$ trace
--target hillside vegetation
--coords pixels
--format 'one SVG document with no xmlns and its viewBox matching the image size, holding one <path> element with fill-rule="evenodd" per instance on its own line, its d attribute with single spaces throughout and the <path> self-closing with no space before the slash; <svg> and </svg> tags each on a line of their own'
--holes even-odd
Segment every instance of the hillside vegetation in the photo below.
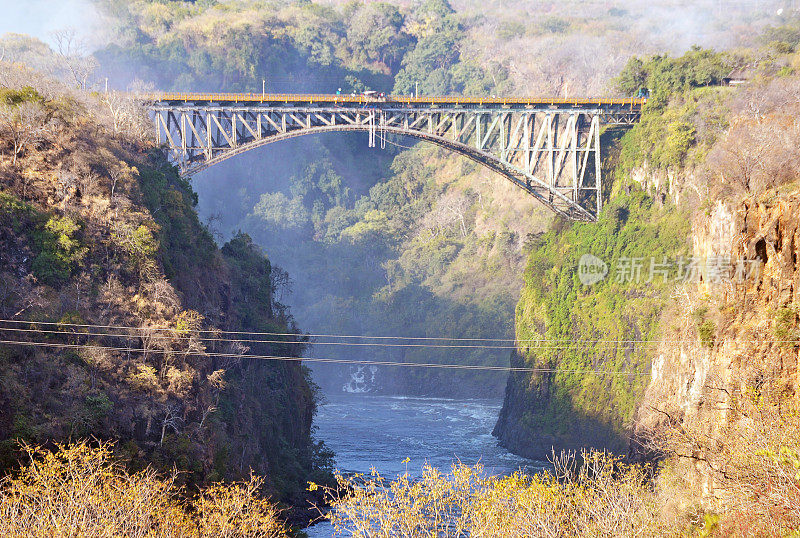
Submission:
<svg viewBox="0 0 800 538">
<path fill-rule="evenodd" d="M 661 338 L 660 320 L 676 284 L 691 278 L 690 258 L 691 204 L 668 199 L 669 187 L 660 184 L 654 194 L 631 178 L 644 166 L 649 175 L 701 161 L 707 148 L 721 132 L 724 113 L 721 105 L 728 90 L 718 85 L 728 70 L 728 57 L 696 47 L 677 59 L 659 55 L 644 61 L 634 57 L 616 80 L 626 93 L 635 93 L 642 88 L 654 88 L 639 123 L 620 138 L 611 130 L 604 135 L 609 199 L 597 223 L 568 225 L 560 222 L 530 245 L 524 285 L 516 313 L 518 354 L 511 358 L 514 365 L 558 370 L 553 373 L 511 375 L 508 385 L 505 404 L 494 433 L 512 450 L 542 459 L 548 455 L 553 445 L 558 450 L 595 446 L 625 453 L 636 411 L 648 382 L 648 374 L 655 343 Z M 585 286 L 577 270 L 584 255 L 594 256 L 606 264 L 607 275 L 599 281 Z M 698 133 L 695 123 L 707 122 L 705 132 Z M 555 342 L 543 346 L 538 341 Z"/>
<path fill-rule="evenodd" d="M 151 143 L 135 138 L 136 129 L 121 129 L 108 98 L 69 89 L 24 67 L 2 63 L 0 67 L 0 280 L 0 312 L 2 339 L 26 344 L 0 344 L 0 466 L 7 472 L 20 456 L 20 442 L 43 444 L 88 438 L 116 441 L 115 453 L 133 469 L 178 470 L 177 483 L 189 486 L 247 477 L 250 469 L 266 477 L 264 492 L 284 501 L 302 502 L 305 481 L 315 473 L 324 478 L 325 451 L 310 438 L 316 399 L 306 371 L 296 363 L 240 359 L 245 354 L 299 356 L 304 341 L 286 308 L 276 300 L 274 274 L 269 259 L 242 233 L 219 249 L 193 209 L 197 196 Z M 243 344 L 217 332 L 239 330 L 299 334 L 288 340 L 302 343 Z M 125 121 L 138 122 L 134 113 Z"/>
</svg>

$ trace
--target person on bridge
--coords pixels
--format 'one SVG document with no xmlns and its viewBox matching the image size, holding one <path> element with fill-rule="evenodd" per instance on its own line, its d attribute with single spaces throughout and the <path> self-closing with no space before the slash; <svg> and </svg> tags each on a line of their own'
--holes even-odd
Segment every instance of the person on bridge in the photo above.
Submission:
<svg viewBox="0 0 800 538">
<path fill-rule="evenodd" d="M 338 96 L 341 95 L 341 88 L 338 88 L 336 92 L 337 97 Z"/>
</svg>

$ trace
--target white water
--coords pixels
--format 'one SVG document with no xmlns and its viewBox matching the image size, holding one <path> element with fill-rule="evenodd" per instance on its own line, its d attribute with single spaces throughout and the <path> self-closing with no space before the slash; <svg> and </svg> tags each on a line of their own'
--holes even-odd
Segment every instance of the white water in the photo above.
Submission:
<svg viewBox="0 0 800 538">
<path fill-rule="evenodd" d="M 351 378 L 343 387 L 344 392 L 353 394 L 366 393 L 370 391 L 376 384 L 376 375 L 378 370 L 378 366 L 358 366 L 354 369 L 351 369 Z"/>
<path fill-rule="evenodd" d="M 468 465 L 481 463 L 488 475 L 508 475 L 520 469 L 533 473 L 543 468 L 546 463 L 529 460 L 512 454 L 497 445 L 497 441 L 491 434 L 502 404 L 500 400 L 462 400 L 388 396 L 343 393 L 329 396 L 327 401 L 321 405 L 315 421 L 318 428 L 317 437 L 325 442 L 336 454 L 337 467 L 342 471 L 368 472 L 372 466 L 385 478 L 393 478 L 407 471 L 412 477 L 420 477 L 425 462 L 446 472 L 456 460 Z M 315 538 L 333 536 L 330 524 L 322 523 L 307 529 L 309 536 Z M 402 461 L 407 458 L 411 459 L 407 464 Z"/>
</svg>

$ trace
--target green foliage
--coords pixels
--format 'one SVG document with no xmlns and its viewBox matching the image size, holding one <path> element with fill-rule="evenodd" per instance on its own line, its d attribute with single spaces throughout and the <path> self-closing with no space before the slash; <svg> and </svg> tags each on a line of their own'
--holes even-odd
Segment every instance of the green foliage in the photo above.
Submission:
<svg viewBox="0 0 800 538">
<path fill-rule="evenodd" d="M 720 84 L 731 69 L 725 54 L 694 46 L 681 57 L 673 58 L 666 55 L 657 55 L 643 60 L 637 57 L 633 57 L 615 80 L 615 84 L 618 90 L 626 95 L 637 95 L 641 89 L 650 89 L 650 100 L 647 106 L 664 107 L 670 95 L 694 88 Z"/>
<path fill-rule="evenodd" d="M 620 195 L 610 201 L 596 224 L 577 223 L 560 231 L 551 231 L 531 243 L 523 291 L 517 307 L 516 329 L 518 342 L 533 342 L 522 347 L 526 366 L 552 368 L 559 370 L 546 378 L 530 376 L 523 390 L 529 400 L 523 422 L 528 428 L 565 434 L 578 416 L 601 425 L 622 440 L 648 378 L 639 374 L 649 370 L 650 348 L 591 343 L 596 340 L 604 342 L 620 342 L 630 340 L 655 340 L 658 335 L 658 322 L 670 285 L 658 276 L 648 283 L 649 260 L 673 259 L 687 250 L 688 218 L 674 207 L 659 210 L 645 193 L 635 190 L 631 195 Z M 607 263 L 610 270 L 604 279 L 590 286 L 581 284 L 577 270 L 579 259 L 585 254 L 592 254 Z M 639 279 L 626 277 L 620 270 L 629 259 L 643 260 Z M 579 342 L 572 346 L 539 349 L 534 340 L 542 338 L 553 341 Z M 607 375 L 595 371 L 634 372 L 630 375 Z M 544 401 L 536 399 L 542 389 L 550 395 Z"/>
<path fill-rule="evenodd" d="M 364 216 L 358 222 L 342 231 L 342 237 L 346 238 L 356 243 L 367 243 L 379 241 L 385 241 L 390 232 L 388 216 L 382 211 L 373 209 L 366 212 Z"/>
<path fill-rule="evenodd" d="M 365 64 L 376 63 L 384 65 L 392 72 L 396 72 L 404 55 L 412 44 L 412 37 L 403 31 L 405 19 L 396 6 L 382 2 L 366 4 L 355 11 L 349 21 L 347 32 L 347 39 L 352 51 L 354 62 Z"/>
<path fill-rule="evenodd" d="M 253 207 L 252 216 L 261 220 L 264 224 L 269 226 L 276 230 L 302 230 L 310 223 L 310 216 L 302 202 L 302 197 L 295 197 L 290 199 L 284 194 L 280 192 L 274 193 L 266 193 L 262 194 L 258 203 Z"/>
<path fill-rule="evenodd" d="M 57 286 L 67 281 L 75 267 L 75 263 L 83 257 L 83 252 L 79 247 L 80 243 L 71 237 L 78 229 L 77 225 L 67 217 L 60 219 L 56 217 L 51 217 L 44 228 L 35 232 L 34 239 L 39 252 L 33 260 L 31 267 L 34 275 L 43 282 L 52 286 Z"/>
<path fill-rule="evenodd" d="M 516 20 L 511 20 L 507 21 L 504 21 L 498 24 L 497 33 L 498 38 L 505 40 L 513 39 L 524 35 L 526 31 L 526 27 L 523 22 Z"/>
<path fill-rule="evenodd" d="M 387 88 L 391 86 L 390 74 L 395 73 L 413 40 L 404 30 L 404 17 L 396 7 L 383 3 L 353 4 L 340 11 L 310 1 L 278 4 L 249 1 L 229 3 L 200 3 L 170 2 L 155 4 L 147 0 L 133 0 L 120 10 L 107 4 L 103 8 L 118 20 L 120 33 L 126 37 L 127 46 L 110 45 L 95 54 L 100 63 L 126 84 L 135 77 L 155 82 L 158 87 L 181 89 L 197 87 L 243 91 L 260 90 L 262 79 L 266 78 L 268 91 L 280 92 L 291 91 L 332 93 L 338 87 L 346 87 L 345 78 L 352 77 L 373 88 Z M 217 46 L 220 39 L 225 46 Z"/>
<path fill-rule="evenodd" d="M 780 446 L 777 450 L 769 448 L 763 450 L 758 453 L 758 455 L 769 459 L 777 465 L 788 467 L 796 471 L 794 477 L 794 481 L 800 481 L 800 451 L 796 448 L 788 446 Z"/>
<path fill-rule="evenodd" d="M 637 95 L 642 91 L 648 89 L 648 81 L 649 71 L 643 60 L 638 57 L 632 57 L 615 80 L 615 84 L 618 90 L 627 95 Z"/>
<path fill-rule="evenodd" d="M 148 227 L 143 224 L 135 228 L 131 226 L 118 225 L 112 233 L 112 240 L 126 255 L 130 268 L 144 275 L 150 270 L 154 269 L 155 263 L 154 258 L 158 251 L 159 244 Z"/>
<path fill-rule="evenodd" d="M 154 390 L 159 386 L 158 378 L 156 369 L 154 367 L 144 364 L 140 364 L 129 374 L 128 381 L 130 385 L 141 391 L 146 392 Z"/>
<path fill-rule="evenodd" d="M 237 311 L 238 317 L 246 327 L 261 328 L 267 326 L 272 317 L 271 265 L 260 249 L 247 234 L 240 232 L 221 248 L 221 252 L 225 257 L 229 265 L 235 272 L 236 280 L 241 291 L 243 301 L 236 302 L 234 307 Z"/>
<path fill-rule="evenodd" d="M 26 86 L 20 89 L 15 89 L 4 87 L 0 87 L 0 103 L 4 103 L 11 106 L 17 106 L 23 103 L 44 103 L 44 97 L 33 88 L 29 86 Z"/>
<path fill-rule="evenodd" d="M 150 211 L 157 225 L 155 233 L 147 227 L 138 227 L 126 234 L 127 250 L 136 260 L 145 261 L 148 255 L 158 248 L 156 253 L 167 277 L 172 278 L 179 274 L 187 278 L 194 266 L 212 263 L 216 246 L 207 229 L 201 225 L 194 207 L 197 202 L 197 197 L 187 180 L 179 176 L 176 169 L 163 163 L 158 154 L 153 153 L 147 163 L 138 167 L 140 184 L 144 204 Z"/>
<path fill-rule="evenodd" d="M 618 90 L 628 95 L 637 95 L 641 90 L 649 89 L 650 95 L 639 122 L 623 136 L 620 158 L 621 169 L 626 172 L 644 164 L 656 169 L 676 169 L 701 161 L 716 139 L 727 128 L 726 99 L 731 89 L 719 85 L 729 70 L 727 57 L 720 53 L 695 47 L 680 57 L 656 56 L 646 59 L 632 58 L 615 81 Z M 698 132 L 698 125 L 702 125 L 702 132 Z"/>
<path fill-rule="evenodd" d="M 540 23 L 542 30 L 548 33 L 553 33 L 555 34 L 564 33 L 568 30 L 570 26 L 570 22 L 560 17 L 550 16 Z"/>
<path fill-rule="evenodd" d="M 102 419 L 108 415 L 114 407 L 113 403 L 104 392 L 98 392 L 100 393 L 87 395 L 85 400 L 87 408 L 90 412 L 90 420 L 96 422 Z"/>
<path fill-rule="evenodd" d="M 716 327 L 713 321 L 708 319 L 705 319 L 698 323 L 697 328 L 698 336 L 702 345 L 709 348 L 713 348 L 714 346 Z"/>
<path fill-rule="evenodd" d="M 660 169 L 677 169 L 694 163 L 701 162 L 719 135 L 727 127 L 726 112 L 726 98 L 728 94 L 728 88 L 697 88 L 679 91 L 669 96 L 670 104 L 664 107 L 659 107 L 650 100 L 644 108 L 641 120 L 622 137 L 620 164 L 621 169 L 626 172 L 645 163 L 651 168 Z M 704 131 L 698 132 L 698 124 L 704 125 Z"/>
<path fill-rule="evenodd" d="M 460 41 L 465 37 L 465 32 L 449 4 L 443 0 L 432 3 L 427 1 L 419 6 L 414 15 L 425 22 L 414 48 L 403 57 L 402 68 L 394 78 L 394 93 L 406 95 L 413 94 L 418 87 L 420 94 L 430 95 L 475 94 L 486 94 L 498 91 L 497 83 L 507 79 L 507 75 L 500 67 L 496 72 L 490 73 L 481 66 L 463 57 L 460 52 Z"/>
<path fill-rule="evenodd" d="M 57 287 L 63 285 L 75 271 L 87 252 L 87 248 L 80 241 L 81 224 L 68 216 L 48 215 L 6 193 L 0 193 L 0 214 L 16 233 L 27 238 L 35 254 L 30 267 L 37 279 L 46 284 Z"/>
<path fill-rule="evenodd" d="M 787 54 L 796 51 L 799 43 L 800 45 L 800 26 L 796 20 L 792 23 L 779 26 L 772 26 L 765 28 L 761 35 L 761 41 L 768 45 L 780 54 Z"/>
<path fill-rule="evenodd" d="M 788 307 L 782 307 L 775 312 L 774 333 L 776 338 L 782 345 L 792 347 L 796 345 L 795 341 L 798 337 L 797 322 L 796 322 L 798 313 L 796 307 L 792 306 Z"/>
<path fill-rule="evenodd" d="M 293 195 L 300 197 L 307 206 L 311 206 L 318 201 L 322 202 L 326 208 L 338 205 L 343 206 L 351 203 L 351 191 L 345 184 L 343 178 L 333 170 L 329 160 L 325 159 L 307 164 L 303 174 L 291 178 L 291 185 L 290 189 Z"/>
</svg>

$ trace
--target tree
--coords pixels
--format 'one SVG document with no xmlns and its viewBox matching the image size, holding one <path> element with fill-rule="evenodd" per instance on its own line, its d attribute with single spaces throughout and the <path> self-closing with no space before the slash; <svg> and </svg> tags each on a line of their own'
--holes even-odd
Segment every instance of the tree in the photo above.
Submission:
<svg viewBox="0 0 800 538">
<path fill-rule="evenodd" d="M 299 230 L 307 226 L 310 221 L 310 217 L 300 198 L 296 197 L 290 199 L 284 194 L 280 192 L 274 193 L 266 193 L 262 194 L 260 199 L 253 209 L 253 216 L 280 229 L 289 230 Z"/>
<path fill-rule="evenodd" d="M 146 110 L 142 105 L 141 94 L 137 92 L 124 92 L 110 91 L 102 94 L 101 101 L 109 112 L 112 122 L 112 129 L 115 134 L 121 134 L 129 136 L 132 140 L 141 141 L 149 139 L 152 129 Z"/>
<path fill-rule="evenodd" d="M 367 4 L 357 10 L 350 21 L 347 32 L 347 42 L 351 47 L 356 60 L 360 62 L 378 62 L 383 64 L 390 73 L 396 72 L 403 57 L 411 45 L 411 39 L 402 29 L 405 19 L 396 6 L 380 2 Z"/>
<path fill-rule="evenodd" d="M 89 79 L 98 66 L 97 62 L 94 57 L 88 54 L 87 48 L 85 42 L 79 37 L 74 29 L 66 29 L 54 33 L 54 37 L 56 44 L 56 50 L 58 54 L 67 67 L 72 78 L 77 86 L 82 90 L 86 89 Z"/>
<path fill-rule="evenodd" d="M 109 199 L 113 202 L 115 193 L 118 183 L 122 182 L 123 185 L 132 185 L 138 175 L 138 170 L 134 167 L 129 166 L 125 161 L 120 161 L 109 169 L 109 174 L 112 182 Z"/>
<path fill-rule="evenodd" d="M 164 406 L 164 417 L 162 421 L 161 435 L 160 437 L 159 446 L 163 446 L 164 441 L 167 429 L 171 429 L 176 433 L 178 433 L 180 428 L 183 423 L 183 420 L 180 415 L 180 408 L 176 405 L 172 403 L 169 403 Z"/>
<path fill-rule="evenodd" d="M 641 90 L 647 88 L 647 79 L 648 73 L 642 60 L 637 57 L 633 57 L 628 62 L 615 81 L 615 85 L 620 92 L 625 95 L 635 95 Z"/>
<path fill-rule="evenodd" d="M 49 113 L 41 103 L 36 101 L 24 101 L 16 105 L 0 104 L 0 127 L 11 140 L 13 145 L 12 164 L 16 166 L 18 157 L 26 147 L 43 139 L 54 127 Z"/>
</svg>

